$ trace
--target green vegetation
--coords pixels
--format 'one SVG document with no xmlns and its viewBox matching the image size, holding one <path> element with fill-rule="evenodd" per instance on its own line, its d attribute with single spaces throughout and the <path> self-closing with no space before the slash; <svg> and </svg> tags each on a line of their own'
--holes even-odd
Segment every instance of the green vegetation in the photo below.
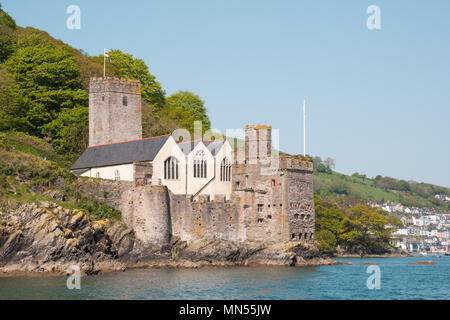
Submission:
<svg viewBox="0 0 450 320">
<path fill-rule="evenodd" d="M 14 52 L 16 44 L 15 32 L 16 28 L 16 24 L 13 18 L 1 9 L 1 3 L 0 5 L 0 63 L 4 62 L 8 57 Z"/>
<path fill-rule="evenodd" d="M 398 219 L 390 216 L 385 212 L 378 208 L 372 208 L 362 203 L 357 199 L 352 197 L 336 200 L 332 198 L 321 199 L 318 195 L 315 195 L 316 229 L 316 237 L 321 251 L 332 253 L 336 251 L 338 247 L 345 252 L 361 254 L 374 254 L 387 252 L 392 248 L 389 243 L 392 232 L 402 225 Z"/>
<path fill-rule="evenodd" d="M 322 197 L 327 197 L 331 196 L 338 197 L 348 195 L 363 199 L 366 202 L 370 202 L 383 203 L 389 201 L 402 204 L 406 206 L 425 208 L 432 208 L 443 211 L 450 210 L 450 204 L 435 198 L 435 194 L 444 194 L 450 197 L 450 189 L 430 184 L 399 180 L 393 178 L 377 176 L 376 178 L 368 178 L 364 175 L 355 173 L 351 176 L 338 173 L 320 163 L 317 166 L 313 176 L 315 192 Z"/>
<path fill-rule="evenodd" d="M 103 55 L 91 56 L 51 37 L 48 33 L 31 27 L 23 28 L 16 26 L 14 19 L 2 10 L 0 5 L 0 209 L 13 207 L 21 204 L 46 200 L 56 202 L 69 209 L 77 208 L 85 211 L 93 217 L 120 219 L 120 212 L 81 192 L 84 181 L 74 176 L 68 169 L 85 149 L 88 142 L 88 89 L 90 77 L 103 77 Z M 434 208 L 438 210 L 450 210 L 450 205 L 433 197 L 437 194 L 450 195 L 450 189 L 422 183 L 411 182 L 378 176 L 372 179 L 358 173 L 348 176 L 333 171 L 334 159 L 307 158 L 313 160 L 317 226 L 317 239 L 322 251 L 333 252 L 339 247 L 356 252 L 380 252 L 389 248 L 388 240 L 392 231 L 399 223 L 384 212 L 367 206 L 366 202 L 378 202 L 393 201 L 409 206 Z M 143 136 L 148 137 L 170 133 L 179 127 L 193 131 L 193 121 L 203 121 L 203 132 L 211 127 L 204 101 L 197 94 L 187 91 L 179 91 L 167 97 L 164 90 L 145 62 L 119 50 L 111 50 L 110 55 L 112 62 L 106 65 L 107 75 L 113 77 L 126 77 L 140 80 L 143 104 Z M 238 140 L 240 147 L 244 141 Z"/>
<path fill-rule="evenodd" d="M 31 27 L 23 28 L 16 26 L 14 19 L 0 8 L 0 131 L 23 132 L 36 137 L 43 138 L 53 146 L 55 152 L 74 162 L 86 148 L 88 141 L 88 88 L 90 77 L 103 77 L 103 55 L 91 56 L 84 52 L 73 48 L 59 40 L 55 39 L 45 32 Z M 193 130 L 193 121 L 203 121 L 204 130 L 209 129 L 210 123 L 204 103 L 198 95 L 185 91 L 180 91 L 166 98 L 166 93 L 150 72 L 146 63 L 130 54 L 117 50 L 111 50 L 110 55 L 112 63 L 107 62 L 107 76 L 140 79 L 143 104 L 143 137 L 167 134 L 178 128 Z"/>
<path fill-rule="evenodd" d="M 76 208 L 84 211 L 95 219 L 120 219 L 121 215 L 119 211 L 85 194 L 80 190 L 83 182 L 71 173 L 66 167 L 68 162 L 55 153 L 50 145 L 41 139 L 24 134 L 0 133 L 0 209 L 7 209 L 14 208 L 25 203 L 38 203 L 42 201 L 50 201 L 55 202 L 65 208 L 72 209 Z"/>
<path fill-rule="evenodd" d="M 191 92 L 185 91 L 179 91 L 171 95 L 167 99 L 167 103 L 168 107 L 163 111 L 166 117 L 172 119 L 191 132 L 194 132 L 194 121 L 202 121 L 203 132 L 210 129 L 210 121 L 206 114 L 206 109 L 204 105 L 204 101 L 197 95 Z"/>
</svg>

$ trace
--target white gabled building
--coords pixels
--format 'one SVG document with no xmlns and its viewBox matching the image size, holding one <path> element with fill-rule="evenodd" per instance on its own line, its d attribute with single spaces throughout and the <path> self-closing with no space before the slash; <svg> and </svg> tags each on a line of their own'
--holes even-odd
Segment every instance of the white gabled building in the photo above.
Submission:
<svg viewBox="0 0 450 320">
<path fill-rule="evenodd" d="M 135 164 L 147 164 L 146 183 L 167 186 L 172 193 L 190 196 L 195 200 L 201 195 L 208 196 L 211 201 L 218 196 L 224 197 L 229 201 L 232 187 L 231 176 L 231 165 L 233 158 L 232 147 L 227 140 L 217 140 L 205 142 L 201 141 L 194 141 L 177 144 L 171 135 L 162 136 L 88 147 L 72 167 L 72 171 L 76 174 L 87 177 L 121 181 L 135 181 L 137 177 L 135 168 Z"/>
</svg>

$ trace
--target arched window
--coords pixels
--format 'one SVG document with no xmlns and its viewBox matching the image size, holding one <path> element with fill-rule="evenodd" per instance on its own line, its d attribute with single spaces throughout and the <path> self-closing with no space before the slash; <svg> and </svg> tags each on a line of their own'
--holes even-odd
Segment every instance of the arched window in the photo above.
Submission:
<svg viewBox="0 0 450 320">
<path fill-rule="evenodd" d="M 116 181 L 120 181 L 120 174 L 119 170 L 115 170 L 115 179 Z"/>
<path fill-rule="evenodd" d="M 96 174 L 96 178 L 100 178 L 100 172 L 97 172 Z"/>
<path fill-rule="evenodd" d="M 194 168 L 194 178 L 206 178 L 207 176 L 207 164 L 205 154 L 203 150 L 200 150 L 195 154 L 194 159 L 193 170 Z"/>
<path fill-rule="evenodd" d="M 126 106 L 128 105 L 128 101 L 127 96 L 123 96 L 123 106 L 127 107 Z"/>
<path fill-rule="evenodd" d="M 222 160 L 220 170 L 220 180 L 223 181 L 231 181 L 231 163 L 228 157 L 226 157 Z"/>
<path fill-rule="evenodd" d="M 179 162 L 176 158 L 171 156 L 164 161 L 164 179 L 171 180 L 175 180 L 179 178 Z"/>
</svg>

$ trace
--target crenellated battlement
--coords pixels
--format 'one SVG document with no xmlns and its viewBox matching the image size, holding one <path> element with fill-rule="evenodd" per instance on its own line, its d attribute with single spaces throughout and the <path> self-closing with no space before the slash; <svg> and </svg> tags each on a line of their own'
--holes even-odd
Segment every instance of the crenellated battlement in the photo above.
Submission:
<svg viewBox="0 0 450 320">
<path fill-rule="evenodd" d="M 297 170 L 311 172 L 313 171 L 313 165 L 312 161 L 311 161 L 305 157 L 291 156 L 279 156 L 279 169 L 282 170 Z"/>
<path fill-rule="evenodd" d="M 140 94 L 140 81 L 138 80 L 122 78 L 118 78 L 106 77 L 107 78 L 99 77 L 94 77 L 90 79 L 90 93 L 116 92 L 128 94 Z"/>
<path fill-rule="evenodd" d="M 268 125 L 263 125 L 259 124 L 255 125 L 250 124 L 245 126 L 245 130 L 271 130 L 272 128 L 272 126 Z"/>
</svg>

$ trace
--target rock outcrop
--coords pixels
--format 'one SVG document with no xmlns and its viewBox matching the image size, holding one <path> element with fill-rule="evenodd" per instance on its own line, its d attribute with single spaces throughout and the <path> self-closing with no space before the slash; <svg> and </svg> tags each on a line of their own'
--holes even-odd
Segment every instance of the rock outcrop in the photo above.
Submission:
<svg viewBox="0 0 450 320">
<path fill-rule="evenodd" d="M 212 241 L 198 240 L 189 244 L 173 237 L 169 245 L 150 247 L 141 243 L 135 239 L 133 230 L 120 221 L 105 220 L 93 221 L 83 211 L 66 209 L 53 203 L 44 202 L 39 206 L 32 204 L 24 205 L 12 212 L 0 214 L 0 275 L 40 273 L 66 274 L 68 268 L 75 265 L 79 267 L 83 274 L 96 274 L 101 272 L 124 270 L 128 267 L 181 267 L 194 268 L 206 266 L 263 265 L 303 266 L 308 265 L 335 264 L 335 261 L 323 256 L 313 244 L 301 244 L 293 242 L 274 245 L 265 245 L 261 243 L 235 243 L 230 241 L 216 240 Z"/>
<path fill-rule="evenodd" d="M 57 274 L 65 273 L 69 266 L 78 265 L 84 274 L 95 274 L 103 270 L 123 270 L 126 266 L 119 261 L 119 252 L 127 250 L 132 237 L 132 231 L 124 229 L 122 223 L 107 221 L 91 221 L 86 214 L 78 210 L 69 210 L 52 203 L 44 203 L 39 207 L 34 204 L 24 205 L 14 212 L 7 214 L 3 213 L 0 217 L 0 273 L 22 273 L 49 272 Z"/>
</svg>

